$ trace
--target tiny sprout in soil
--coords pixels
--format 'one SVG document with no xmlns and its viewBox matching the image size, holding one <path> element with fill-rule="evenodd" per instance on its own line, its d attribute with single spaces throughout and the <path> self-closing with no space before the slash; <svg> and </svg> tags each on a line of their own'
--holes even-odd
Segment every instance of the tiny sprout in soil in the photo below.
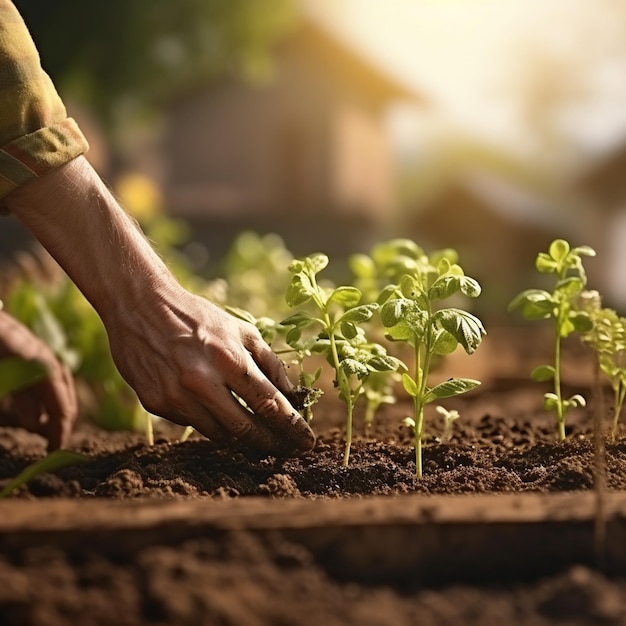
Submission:
<svg viewBox="0 0 626 626">
<path fill-rule="evenodd" d="M 556 279 L 552 292 L 541 289 L 529 289 L 518 294 L 509 305 L 509 310 L 520 309 L 524 317 L 529 320 L 552 319 L 555 327 L 553 353 L 555 362 L 551 365 L 541 365 L 535 368 L 531 374 L 532 379 L 539 382 L 553 381 L 553 392 L 544 393 L 544 405 L 546 410 L 556 412 L 558 436 L 562 441 L 565 437 L 565 427 L 566 415 L 569 409 L 576 406 L 585 406 L 586 402 L 582 395 L 576 394 L 567 399 L 562 398 L 561 381 L 561 341 L 574 332 L 589 333 L 594 325 L 589 313 L 581 308 L 580 297 L 586 285 L 586 275 L 582 261 L 582 256 L 595 256 L 595 251 L 587 246 L 572 248 L 568 242 L 562 239 L 556 239 L 550 244 L 548 252 L 540 252 L 536 259 L 536 269 L 541 273 L 554 274 Z"/>
<path fill-rule="evenodd" d="M 404 271 L 397 284 L 387 285 L 380 294 L 379 301 L 382 305 L 380 315 L 388 338 L 393 341 L 405 342 L 412 347 L 414 356 L 413 373 L 403 372 L 402 381 L 405 391 L 413 398 L 414 408 L 413 416 L 416 462 L 416 477 L 422 477 L 422 441 L 424 429 L 424 407 L 434 401 L 459 395 L 473 389 L 479 385 L 479 381 L 466 378 L 451 378 L 430 388 L 428 381 L 434 357 L 448 355 L 461 345 L 470 356 L 477 348 L 486 332 L 481 321 L 473 315 L 459 308 L 435 308 L 437 303 L 459 293 L 471 298 L 477 297 L 482 290 L 476 280 L 465 275 L 457 260 L 455 251 L 448 250 L 443 253 L 434 253 L 430 258 L 423 254 L 414 259 L 405 258 Z"/>
<path fill-rule="evenodd" d="M 371 319 L 378 307 L 377 303 L 361 304 L 362 292 L 354 286 L 324 287 L 318 283 L 317 274 L 328 266 L 328 257 L 323 254 L 314 254 L 303 259 L 293 260 L 289 267 L 292 277 L 287 292 L 287 304 L 291 307 L 301 307 L 308 305 L 312 310 L 300 309 L 283 321 L 282 325 L 288 328 L 285 341 L 296 351 L 303 349 L 302 334 L 314 329 L 315 333 L 304 342 L 308 350 L 324 356 L 335 372 L 335 384 L 339 397 L 346 405 L 346 442 L 343 461 L 344 466 L 349 463 L 352 436 L 353 414 L 356 401 L 364 392 L 364 383 L 371 373 L 394 371 L 403 365 L 399 360 L 387 354 L 384 347 L 367 339 L 365 331 L 360 325 Z"/>
</svg>

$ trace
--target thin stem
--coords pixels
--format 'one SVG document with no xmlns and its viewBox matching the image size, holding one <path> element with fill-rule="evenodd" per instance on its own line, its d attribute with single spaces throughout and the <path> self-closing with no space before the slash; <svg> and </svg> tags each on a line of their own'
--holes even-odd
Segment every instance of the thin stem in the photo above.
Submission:
<svg viewBox="0 0 626 626">
<path fill-rule="evenodd" d="M 558 435 L 560 440 L 565 440 L 565 412 L 562 398 L 560 368 L 561 370 L 561 325 L 562 313 L 560 308 L 557 320 L 554 347 L 554 391 L 557 399 L 556 404 Z"/>
</svg>

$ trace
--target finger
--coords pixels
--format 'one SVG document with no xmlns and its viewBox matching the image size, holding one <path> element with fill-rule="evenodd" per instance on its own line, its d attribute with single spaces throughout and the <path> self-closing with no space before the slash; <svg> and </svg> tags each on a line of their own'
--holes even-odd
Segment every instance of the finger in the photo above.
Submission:
<svg viewBox="0 0 626 626">
<path fill-rule="evenodd" d="M 169 421 L 182 426 L 190 426 L 207 438 L 220 446 L 231 446 L 234 440 L 232 436 L 211 413 L 208 409 L 198 402 L 192 399 L 180 404 L 175 408 L 171 407 L 165 411 L 156 411 L 145 407 L 148 411 L 166 419 Z"/>
<path fill-rule="evenodd" d="M 259 368 L 265 375 L 281 392 L 287 396 L 295 388 L 289 379 L 283 363 L 273 351 L 270 347 L 261 337 L 251 335 L 244 339 L 244 344 L 246 348 Z"/>
<path fill-rule="evenodd" d="M 235 374 L 230 381 L 231 390 L 242 398 L 251 410 L 274 435 L 277 440 L 281 442 L 281 449 L 295 453 L 310 451 L 315 446 L 315 437 L 313 431 L 302 417 L 293 407 L 285 397 L 264 374 L 249 355 L 247 362 L 247 367 L 239 371 L 239 375 Z"/>
<path fill-rule="evenodd" d="M 48 449 L 52 451 L 68 445 L 72 429 L 77 417 L 78 412 L 76 394 L 71 374 L 63 368 L 56 376 L 52 375 L 38 384 L 41 388 L 42 402 L 49 419 L 45 425 L 44 435 L 48 440 Z"/>
</svg>

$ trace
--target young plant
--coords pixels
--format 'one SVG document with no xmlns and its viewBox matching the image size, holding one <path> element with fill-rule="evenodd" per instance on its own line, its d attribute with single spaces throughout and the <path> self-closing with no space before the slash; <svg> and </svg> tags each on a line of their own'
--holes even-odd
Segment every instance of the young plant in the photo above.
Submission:
<svg viewBox="0 0 626 626">
<path fill-rule="evenodd" d="M 529 320 L 552 319 L 554 324 L 553 365 L 540 365 L 532 371 L 531 378 L 537 382 L 553 381 L 553 392 L 544 393 L 544 406 L 547 411 L 555 410 L 557 421 L 558 436 L 561 441 L 565 438 L 565 428 L 566 414 L 570 408 L 587 404 L 584 397 L 578 394 L 566 399 L 562 397 L 561 380 L 561 348 L 562 340 L 574 332 L 587 333 L 592 329 L 592 322 L 588 313 L 579 307 L 579 297 L 586 285 L 586 275 L 582 260 L 583 256 L 595 256 L 595 251 L 587 246 L 572 248 L 568 242 L 562 239 L 556 239 L 550 244 L 548 252 L 540 252 L 536 259 L 536 269 L 541 273 L 554 274 L 556 280 L 553 290 L 535 289 L 526 290 L 517 295 L 509 305 L 509 311 L 520 309 L 524 317 Z"/>
<path fill-rule="evenodd" d="M 414 408 L 413 416 L 416 465 L 416 477 L 422 477 L 422 443 L 424 428 L 424 410 L 426 405 L 434 401 L 459 395 L 473 389 L 479 385 L 479 381 L 466 378 L 452 378 L 431 387 L 428 382 L 434 357 L 447 355 L 453 352 L 460 344 L 468 354 L 472 354 L 477 348 L 486 332 L 481 321 L 470 313 L 458 308 L 436 308 L 437 303 L 459 293 L 472 298 L 478 297 L 482 289 L 476 280 L 465 275 L 460 265 L 451 262 L 445 254 L 429 258 L 425 256 L 408 265 L 398 284 L 387 286 L 381 293 L 379 300 L 382 304 L 380 314 L 388 339 L 407 343 L 413 349 L 414 365 L 412 374 L 404 373 L 402 377 L 403 387 L 413 400 Z"/>
<path fill-rule="evenodd" d="M 370 319 L 378 307 L 376 303 L 360 304 L 362 293 L 352 285 L 327 288 L 320 285 L 317 276 L 328 264 L 328 256 L 321 254 L 316 254 L 292 262 L 289 267 L 292 277 L 286 296 L 287 304 L 292 308 L 311 304 L 313 310 L 299 310 L 281 323 L 289 328 L 285 339 L 290 346 L 298 347 L 302 345 L 303 332 L 314 329 L 313 341 L 309 345 L 312 352 L 323 355 L 334 370 L 336 387 L 340 398 L 346 405 L 346 441 L 343 462 L 344 466 L 348 466 L 352 437 L 353 415 L 355 403 L 363 391 L 364 382 L 372 372 L 394 371 L 402 365 L 399 360 L 386 354 L 385 349 L 378 344 L 369 342 L 361 325 Z"/>
<path fill-rule="evenodd" d="M 602 308 L 600 296 L 597 291 L 586 291 L 581 294 L 581 304 L 590 316 L 593 324 L 591 330 L 585 333 L 582 338 L 593 350 L 597 359 L 599 370 L 606 376 L 610 383 L 613 391 L 613 422 L 611 432 L 612 440 L 615 437 L 619 420 L 626 397 L 626 318 L 620 316 L 613 310 L 609 308 Z"/>
</svg>

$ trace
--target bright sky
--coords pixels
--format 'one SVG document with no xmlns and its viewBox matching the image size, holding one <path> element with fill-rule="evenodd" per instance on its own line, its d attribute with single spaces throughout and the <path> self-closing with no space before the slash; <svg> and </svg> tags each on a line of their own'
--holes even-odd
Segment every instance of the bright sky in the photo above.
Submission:
<svg viewBox="0 0 626 626">
<path fill-rule="evenodd" d="M 329 19 L 332 27 L 373 56 L 408 85 L 432 98 L 458 124 L 474 129 L 497 141 L 522 145 L 529 139 L 529 129 L 541 127 L 566 138 L 572 148 L 589 152 L 603 151 L 618 138 L 626 137 L 626 4 L 617 0 L 311 0 L 308 7 Z M 528 93 L 536 93 L 534 109 L 529 104 Z"/>
</svg>

